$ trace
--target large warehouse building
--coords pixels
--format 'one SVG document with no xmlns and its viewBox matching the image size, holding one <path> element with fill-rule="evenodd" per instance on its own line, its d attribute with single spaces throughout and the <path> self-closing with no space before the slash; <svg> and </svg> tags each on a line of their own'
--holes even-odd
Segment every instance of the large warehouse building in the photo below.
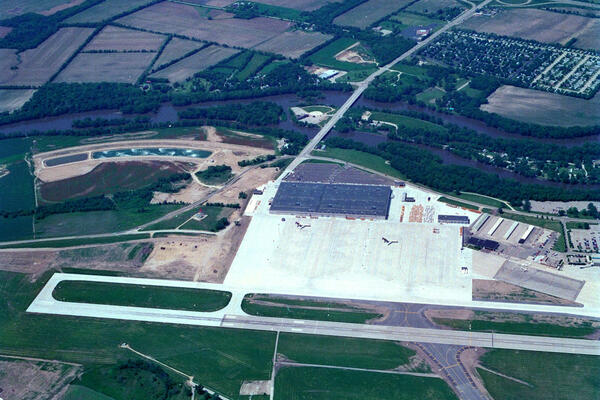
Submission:
<svg viewBox="0 0 600 400">
<path fill-rule="evenodd" d="M 281 182 L 270 208 L 271 213 L 306 215 L 316 216 L 323 215 L 365 218 L 372 218 L 387 219 L 390 205 L 392 191 L 389 186 L 345 184 L 311 183 L 299 182 Z"/>
</svg>

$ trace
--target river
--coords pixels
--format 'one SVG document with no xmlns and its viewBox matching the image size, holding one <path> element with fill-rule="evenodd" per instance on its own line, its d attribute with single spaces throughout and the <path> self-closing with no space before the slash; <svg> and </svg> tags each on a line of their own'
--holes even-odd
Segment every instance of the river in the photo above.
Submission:
<svg viewBox="0 0 600 400">
<path fill-rule="evenodd" d="M 442 113 L 404 102 L 386 103 L 377 102 L 360 97 L 354 107 L 363 107 L 394 111 L 419 111 L 438 118 L 448 123 L 471 129 L 479 133 L 495 138 L 526 139 L 551 144 L 558 144 L 568 147 L 579 145 L 587 142 L 600 140 L 600 136 L 564 139 L 531 138 L 509 133 L 496 128 L 491 127 L 480 121 L 461 116 Z M 257 100 L 274 102 L 282 107 L 287 112 L 287 119 L 279 123 L 277 127 L 303 133 L 312 138 L 319 131 L 315 128 L 299 127 L 290 120 L 289 107 L 301 104 L 303 100 L 295 95 L 283 95 L 269 96 L 258 99 L 242 99 L 205 102 L 188 106 L 176 107 L 169 103 L 163 103 L 156 113 L 147 114 L 153 123 L 175 122 L 179 120 L 177 112 L 190 107 L 207 107 L 232 103 L 246 104 Z M 24 132 L 71 129 L 74 120 L 86 118 L 133 118 L 137 115 L 125 115 L 115 110 L 104 110 L 51 117 L 0 126 L 0 135 L 18 132 Z M 564 187 L 565 189 L 574 188 L 588 189 L 595 188 L 600 188 L 600 185 L 571 185 L 525 177 L 503 169 L 460 157 L 444 150 L 428 146 L 419 146 L 436 154 L 446 163 L 474 167 L 487 172 L 497 174 L 502 177 L 516 180 L 522 183 L 531 183 Z M 332 131 L 332 135 L 345 137 L 371 145 L 375 145 L 387 140 L 386 136 L 362 132 L 352 132 L 345 135 Z M 345 102 L 350 94 L 343 92 L 325 92 L 324 97 L 314 102 L 339 107 Z"/>
</svg>

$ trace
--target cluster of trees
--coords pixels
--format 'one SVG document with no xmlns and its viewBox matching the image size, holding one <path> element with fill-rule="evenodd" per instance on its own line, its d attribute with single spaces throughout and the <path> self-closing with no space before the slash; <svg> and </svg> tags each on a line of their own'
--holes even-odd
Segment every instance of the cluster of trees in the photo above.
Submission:
<svg viewBox="0 0 600 400">
<path fill-rule="evenodd" d="M 213 101 L 220 100 L 263 97 L 273 95 L 293 93 L 300 95 L 305 92 L 317 90 L 332 90 L 349 91 L 353 88 L 348 83 L 332 83 L 326 80 L 322 80 L 306 71 L 298 63 L 283 63 L 264 75 L 259 73 L 248 79 L 238 80 L 233 74 L 225 72 L 219 69 L 222 64 L 196 74 L 191 80 L 189 91 L 172 93 L 171 99 L 174 105 L 179 106 L 187 105 L 204 101 Z"/>
<path fill-rule="evenodd" d="M 210 206 L 228 208 L 239 209 L 240 207 L 241 206 L 237 203 L 226 203 L 218 202 L 215 202 L 211 203 L 207 203 L 203 204 L 206 206 Z"/>
<path fill-rule="evenodd" d="M 178 112 L 179 117 L 183 119 L 204 119 L 217 120 L 236 121 L 241 124 L 255 126 L 273 125 L 278 123 L 283 113 L 283 109 L 278 105 L 272 102 L 256 101 L 245 105 L 243 104 L 229 104 L 218 106 L 203 108 L 191 108 Z"/>
<path fill-rule="evenodd" d="M 267 161 L 271 161 L 275 159 L 276 157 L 277 156 L 271 154 L 269 155 L 262 155 L 255 158 L 254 159 L 246 160 L 239 161 L 238 164 L 241 168 L 242 167 L 260 164 Z"/>
<path fill-rule="evenodd" d="M 221 218 L 216 222 L 214 230 L 217 231 L 224 229 L 230 224 L 228 219 L 226 217 L 222 217 L 224 218 Z"/>
<path fill-rule="evenodd" d="M 181 393 L 182 384 L 180 384 L 173 380 L 169 374 L 156 365 L 144 360 L 132 360 L 130 359 L 119 366 L 117 370 L 125 372 L 125 371 L 130 370 L 136 377 L 140 375 L 137 371 L 147 371 L 153 375 L 152 381 L 157 385 L 161 383 L 163 387 L 161 391 L 153 393 L 155 399 L 160 400 L 167 400 Z M 123 374 L 117 374 L 116 378 L 119 382 L 124 383 L 127 381 L 127 376 Z M 188 388 L 189 394 L 191 397 L 191 392 Z"/>
<path fill-rule="evenodd" d="M 104 109 L 118 109 L 125 113 L 144 113 L 157 111 L 161 102 L 169 100 L 167 95 L 152 90 L 145 92 L 133 85 L 121 83 L 55 83 L 47 84 L 38 89 L 29 101 L 25 103 L 21 109 L 13 113 L 0 115 L 0 124 L 12 123 L 25 120 L 34 119 L 71 113 L 76 113 Z"/>
<path fill-rule="evenodd" d="M 206 170 L 195 172 L 199 179 L 206 181 L 219 180 L 225 180 L 229 178 L 232 174 L 232 170 L 230 166 L 224 165 L 218 165 L 214 166 L 209 166 Z"/>
<path fill-rule="evenodd" d="M 580 210 L 575 207 L 570 207 L 566 212 L 563 210 L 559 210 L 559 215 L 563 216 L 566 215 L 571 218 L 590 217 L 594 219 L 600 219 L 600 214 L 597 208 L 593 203 L 589 203 L 585 209 Z M 589 229 L 589 225 L 588 228 L 584 229 Z"/>
<path fill-rule="evenodd" d="M 391 166 L 399 171 L 410 180 L 444 192 L 459 191 L 467 191 L 480 193 L 494 197 L 505 199 L 514 204 L 520 204 L 527 199 L 544 201 L 553 200 L 561 201 L 582 200 L 600 200 L 600 190 L 580 190 L 574 189 L 566 191 L 559 187 L 525 184 L 510 179 L 503 179 L 496 175 L 487 173 L 474 168 L 454 165 L 443 164 L 440 158 L 428 151 L 410 145 L 393 142 L 382 143 L 376 148 L 354 141 L 337 137 L 326 139 L 326 146 L 359 150 L 380 156 L 390 161 Z"/>
</svg>

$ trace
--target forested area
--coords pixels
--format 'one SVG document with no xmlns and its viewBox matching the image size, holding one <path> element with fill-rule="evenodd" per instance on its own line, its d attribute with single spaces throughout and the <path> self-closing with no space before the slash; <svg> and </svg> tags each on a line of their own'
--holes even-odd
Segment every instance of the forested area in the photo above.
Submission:
<svg viewBox="0 0 600 400">
<path fill-rule="evenodd" d="M 282 108 L 278 105 L 272 102 L 255 101 L 246 105 L 242 104 L 232 104 L 203 108 L 191 108 L 178 112 L 180 119 L 202 119 L 236 121 L 241 124 L 255 126 L 261 126 L 277 124 L 284 113 Z"/>
<path fill-rule="evenodd" d="M 600 200 L 600 190 L 595 189 L 583 190 L 575 189 L 565 190 L 561 187 L 525 184 L 512 180 L 501 178 L 497 175 L 484 172 L 474 168 L 454 165 L 443 164 L 441 159 L 430 152 L 410 145 L 392 142 L 384 143 L 375 148 L 347 139 L 335 137 L 326 140 L 326 146 L 359 150 L 380 156 L 390 161 L 391 166 L 396 169 L 413 182 L 425 185 L 437 190 L 448 192 L 468 191 L 504 199 L 515 205 L 520 205 L 526 200 L 533 200 L 546 201 L 550 200 L 561 201 L 573 201 Z"/>
<path fill-rule="evenodd" d="M 118 109 L 125 113 L 144 113 L 157 111 L 161 103 L 168 100 L 168 96 L 160 92 L 154 91 L 145 92 L 131 84 L 102 82 L 100 83 L 53 83 L 44 85 L 37 90 L 29 101 L 25 103 L 21 109 L 15 112 L 0 115 L 0 124 L 6 124 L 26 120 L 71 113 L 75 113 L 103 109 Z"/>
</svg>

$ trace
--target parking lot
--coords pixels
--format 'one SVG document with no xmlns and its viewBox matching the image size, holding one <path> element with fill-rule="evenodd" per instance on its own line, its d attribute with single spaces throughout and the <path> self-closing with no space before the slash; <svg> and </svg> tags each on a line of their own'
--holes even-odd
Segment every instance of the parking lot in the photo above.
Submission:
<svg viewBox="0 0 600 400">
<path fill-rule="evenodd" d="M 575 251 L 586 252 L 590 252 L 599 253 L 600 233 L 600 225 L 590 225 L 590 229 L 587 230 L 583 229 L 572 229 L 569 234 Z"/>
</svg>

